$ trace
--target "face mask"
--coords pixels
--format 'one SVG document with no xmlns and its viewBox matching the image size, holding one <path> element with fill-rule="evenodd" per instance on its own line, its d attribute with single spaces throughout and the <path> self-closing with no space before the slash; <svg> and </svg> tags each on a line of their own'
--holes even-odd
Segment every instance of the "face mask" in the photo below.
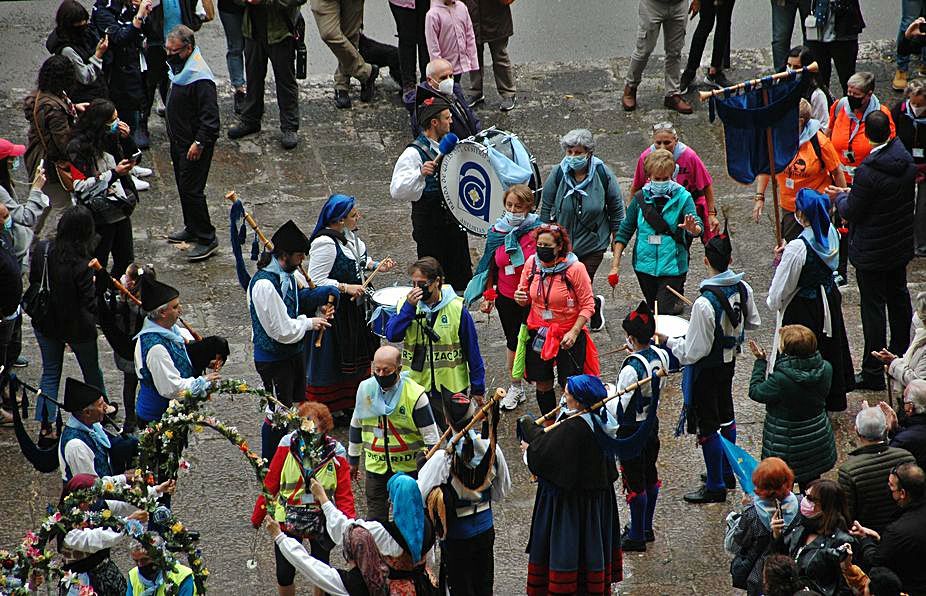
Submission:
<svg viewBox="0 0 926 596">
<path fill-rule="evenodd" d="M 526 214 L 520 213 L 516 213 L 505 211 L 504 216 L 506 220 L 511 226 L 516 227 L 523 223 L 526 217 Z"/>
<path fill-rule="evenodd" d="M 13 222 L 12 217 L 8 215 L 4 222 L 3 226 L 4 230 L 9 231 L 11 230 L 13 226 Z"/>
<path fill-rule="evenodd" d="M 553 247 L 543 247 L 537 246 L 536 251 L 537 256 L 543 263 L 550 263 L 554 261 L 556 257 L 556 249 Z"/>
<path fill-rule="evenodd" d="M 805 497 L 801 500 L 800 507 L 800 512 L 805 519 L 813 519 L 820 516 L 822 512 L 814 512 L 814 504 L 810 500 Z"/>
<path fill-rule="evenodd" d="M 573 171 L 579 171 L 584 169 L 588 163 L 588 155 L 574 156 L 570 156 L 566 155 L 562 161 L 563 166 Z"/>
<path fill-rule="evenodd" d="M 848 106 L 854 111 L 859 110 L 862 106 L 863 102 L 865 101 L 864 98 L 860 98 L 852 96 L 847 96 Z"/>
<path fill-rule="evenodd" d="M 394 372 L 387 375 L 373 375 L 380 388 L 384 390 L 388 389 L 392 387 L 396 384 L 398 377 L 398 372 L 394 370 Z"/>
<path fill-rule="evenodd" d="M 672 180 L 667 180 L 663 181 L 649 181 L 649 188 L 652 194 L 659 196 L 668 196 L 674 187 L 674 184 Z"/>
<path fill-rule="evenodd" d="M 117 118 L 111 123 L 109 131 L 110 134 L 117 134 L 119 130 L 119 126 L 120 120 Z"/>
<path fill-rule="evenodd" d="M 185 64 L 186 59 L 182 57 L 178 54 L 172 54 L 167 56 L 166 61 L 169 66 L 174 73 L 175 74 L 179 73 L 183 68 Z"/>
<path fill-rule="evenodd" d="M 146 565 L 138 567 L 139 573 L 144 577 L 149 580 L 154 580 L 158 572 L 156 565 L 152 563 Z"/>
<path fill-rule="evenodd" d="M 420 282 L 416 285 L 422 290 L 422 295 L 421 300 L 428 301 L 432 297 L 433 293 L 429 286 L 430 286 L 430 282 Z"/>
<path fill-rule="evenodd" d="M 635 346 L 629 337 L 628 336 L 625 340 L 625 345 L 629 348 L 630 352 L 634 352 L 636 351 L 636 347 Z"/>
<path fill-rule="evenodd" d="M 913 105 L 910 106 L 913 112 L 916 117 L 921 117 L 925 112 L 926 114 L 926 105 L 920 106 L 912 106 Z"/>
<path fill-rule="evenodd" d="M 452 95 L 454 92 L 454 81 L 452 77 L 439 81 L 438 88 L 439 92 L 445 95 Z"/>
</svg>

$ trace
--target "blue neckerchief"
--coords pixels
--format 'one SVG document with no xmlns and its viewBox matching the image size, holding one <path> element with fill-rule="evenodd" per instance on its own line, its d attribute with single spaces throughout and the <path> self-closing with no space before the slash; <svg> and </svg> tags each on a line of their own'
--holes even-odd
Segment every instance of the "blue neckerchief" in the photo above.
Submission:
<svg viewBox="0 0 926 596">
<path fill-rule="evenodd" d="M 146 579 L 140 572 L 137 574 L 139 580 L 144 588 L 144 591 L 139 595 L 134 596 L 152 596 L 157 593 L 157 591 L 164 583 L 163 573 L 159 570 L 154 581 Z"/>
<path fill-rule="evenodd" d="M 442 295 L 440 301 L 433 307 L 426 304 L 424 300 L 419 300 L 417 307 L 419 311 L 430 315 L 438 312 L 454 300 L 457 296 L 455 291 L 450 284 L 445 283 L 442 287 Z"/>
<path fill-rule="evenodd" d="M 180 327 L 176 324 L 170 329 L 165 328 L 146 317 L 144 320 L 142 328 L 134 338 L 137 340 L 142 334 L 152 333 L 164 336 L 168 340 L 185 346 L 185 340 L 180 332 Z"/>
<path fill-rule="evenodd" d="M 904 114 L 913 120 L 914 123 L 918 126 L 926 126 L 926 117 L 917 117 L 913 111 L 911 106 L 909 100 L 904 102 L 903 107 Z"/>
<path fill-rule="evenodd" d="M 356 418 L 363 419 L 391 415 L 398 404 L 405 381 L 409 373 L 405 371 L 399 374 L 399 379 L 395 386 L 384 391 L 379 386 L 375 378 L 369 378 L 362 383 L 358 392 L 360 396 L 355 406 Z"/>
<path fill-rule="evenodd" d="M 850 145 L 857 134 L 866 117 L 872 112 L 880 110 L 881 104 L 876 96 L 872 95 L 866 108 L 860 119 L 849 106 L 848 101 L 845 97 L 840 100 L 840 107 L 855 124 L 855 128 L 853 130 L 850 123 L 850 132 L 848 141 Z"/>
<path fill-rule="evenodd" d="M 586 178 L 580 183 L 576 184 L 575 180 L 571 174 L 569 169 L 562 161 L 560 167 L 563 172 L 563 179 L 568 187 L 562 198 L 567 198 L 575 192 L 582 196 L 588 196 L 588 193 L 584 190 L 592 181 L 599 165 L 604 165 L 600 159 L 594 156 L 590 157 Z"/>
<path fill-rule="evenodd" d="M 283 270 L 278 260 L 274 256 L 263 270 L 277 274 L 281 280 L 281 298 L 285 301 L 288 293 L 291 288 L 295 289 L 295 280 L 293 274 Z"/>
<path fill-rule="evenodd" d="M 72 413 L 67 422 L 66 426 L 71 428 L 88 432 L 99 446 L 108 451 L 111 447 L 111 443 L 102 426 L 99 422 L 95 423 L 91 426 L 88 426 L 82 422 Z"/>
<path fill-rule="evenodd" d="M 515 267 L 519 267 L 523 265 L 525 261 L 522 249 L 520 243 L 520 238 L 535 228 L 540 225 L 539 217 L 531 212 L 517 228 L 513 228 L 505 223 L 507 230 L 501 228 L 500 223 L 505 218 L 501 218 L 495 225 L 496 229 L 505 233 L 504 240 L 505 251 L 509 256 L 511 264 Z"/>
<path fill-rule="evenodd" d="M 175 75 L 169 67 L 168 74 L 172 85 L 176 85 L 181 86 L 188 85 L 200 80 L 205 80 L 214 81 L 214 76 L 211 70 L 205 61 L 198 47 L 196 47 L 186 61 L 182 70 Z"/>
<path fill-rule="evenodd" d="M 839 250 L 839 236 L 834 226 L 829 223 L 828 236 L 828 248 L 823 247 L 816 239 L 813 231 L 810 227 L 804 228 L 800 235 L 800 237 L 806 240 L 809 245 L 831 270 L 835 270 L 838 266 Z"/>
<path fill-rule="evenodd" d="M 799 138 L 799 145 L 802 145 L 811 140 L 817 133 L 820 129 L 821 125 L 819 121 L 815 119 L 809 119 L 800 133 Z"/>
<path fill-rule="evenodd" d="M 469 468 L 474 469 L 478 467 L 486 453 L 489 443 L 487 440 L 481 438 L 474 430 L 471 429 L 466 433 L 473 442 L 474 451 L 472 459 L 464 464 Z M 463 445 L 464 441 L 458 440 L 453 447 L 459 461 L 463 461 Z"/>
<path fill-rule="evenodd" d="M 700 288 L 707 286 L 732 286 L 742 281 L 745 275 L 744 273 L 735 273 L 729 269 L 725 271 L 702 281 L 699 287 Z"/>
<path fill-rule="evenodd" d="M 542 277 L 552 274 L 563 272 L 570 266 L 578 261 L 578 258 L 571 252 L 567 254 L 565 259 L 559 261 L 551 267 L 545 266 L 535 254 L 534 259 L 537 269 L 541 274 Z"/>
<path fill-rule="evenodd" d="M 476 268 L 473 277 L 464 291 L 464 301 L 467 306 L 480 297 L 485 289 L 490 265 L 496 250 L 500 246 L 505 246 L 505 251 L 509 256 L 511 264 L 516 267 L 522 266 L 525 260 L 520 243 L 522 237 L 540 225 L 539 217 L 531 212 L 518 227 L 514 228 L 507 223 L 503 215 L 489 231 L 486 241 L 485 251 Z"/>
<path fill-rule="evenodd" d="M 760 521 L 767 530 L 771 530 L 771 519 L 775 512 L 776 506 L 776 500 L 773 498 L 766 499 L 755 496 L 753 502 L 757 514 Z M 786 528 L 790 525 L 799 512 L 799 502 L 797 498 L 793 493 L 789 493 L 785 499 L 780 501 L 782 516 Z"/>
<path fill-rule="evenodd" d="M 676 162 L 677 163 L 684 151 L 688 149 L 687 145 L 680 141 L 677 141 L 674 149 L 673 150 L 673 157 Z M 650 147 L 650 151 L 655 151 L 657 148 L 654 143 Z"/>
</svg>

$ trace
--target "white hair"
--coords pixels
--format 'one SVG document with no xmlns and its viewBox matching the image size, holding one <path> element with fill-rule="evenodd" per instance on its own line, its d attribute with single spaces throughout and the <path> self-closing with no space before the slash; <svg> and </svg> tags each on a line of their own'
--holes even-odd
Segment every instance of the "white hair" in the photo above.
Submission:
<svg viewBox="0 0 926 596">
<path fill-rule="evenodd" d="M 907 386 L 905 392 L 905 401 L 911 403 L 915 414 L 921 414 L 926 413 L 926 381 L 917 379 L 910 382 Z"/>
<path fill-rule="evenodd" d="M 875 441 L 883 440 L 886 432 L 886 419 L 883 412 L 877 407 L 868 407 L 861 410 L 857 415 L 855 419 L 855 427 L 858 434 L 865 439 Z"/>
<path fill-rule="evenodd" d="M 427 63 L 425 73 L 427 78 L 434 78 L 437 69 L 439 64 L 445 64 L 452 67 L 452 65 L 446 60 L 441 58 L 437 58 Z"/>
<path fill-rule="evenodd" d="M 874 91 L 875 86 L 875 76 L 871 72 L 863 71 L 859 71 L 850 76 L 847 82 L 847 87 L 850 86 L 857 87 L 866 93 Z"/>
<path fill-rule="evenodd" d="M 593 135 L 589 129 L 575 129 L 566 133 L 560 140 L 561 148 L 565 151 L 570 148 L 580 146 L 590 151 L 595 150 L 595 140 Z"/>
<path fill-rule="evenodd" d="M 170 302 L 166 304 L 162 305 L 151 311 L 149 311 L 147 315 L 149 319 L 156 322 L 159 318 L 160 319 L 169 306 Z"/>
</svg>

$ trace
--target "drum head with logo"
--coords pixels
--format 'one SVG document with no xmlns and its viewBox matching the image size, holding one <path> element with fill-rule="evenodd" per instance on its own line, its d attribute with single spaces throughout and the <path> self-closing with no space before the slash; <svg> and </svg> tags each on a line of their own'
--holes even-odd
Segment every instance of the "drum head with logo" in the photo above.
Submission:
<svg viewBox="0 0 926 596">
<path fill-rule="evenodd" d="M 487 236 L 490 227 L 503 214 L 504 208 L 503 200 L 504 188 L 489 161 L 486 147 L 471 140 L 467 139 L 459 142 L 453 151 L 443 158 L 440 170 L 440 179 L 445 205 L 457 222 L 470 233 L 480 236 Z"/>
</svg>

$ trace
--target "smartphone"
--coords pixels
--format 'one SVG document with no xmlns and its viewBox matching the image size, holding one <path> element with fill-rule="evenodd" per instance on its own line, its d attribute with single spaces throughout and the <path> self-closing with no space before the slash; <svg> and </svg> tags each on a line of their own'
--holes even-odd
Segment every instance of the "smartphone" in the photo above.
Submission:
<svg viewBox="0 0 926 596">
<path fill-rule="evenodd" d="M 926 33 L 926 22 L 920 22 L 918 26 L 919 32 L 922 34 Z"/>
<path fill-rule="evenodd" d="M 139 148 L 131 157 L 131 158 L 136 164 L 140 162 L 142 156 L 142 152 Z"/>
</svg>

